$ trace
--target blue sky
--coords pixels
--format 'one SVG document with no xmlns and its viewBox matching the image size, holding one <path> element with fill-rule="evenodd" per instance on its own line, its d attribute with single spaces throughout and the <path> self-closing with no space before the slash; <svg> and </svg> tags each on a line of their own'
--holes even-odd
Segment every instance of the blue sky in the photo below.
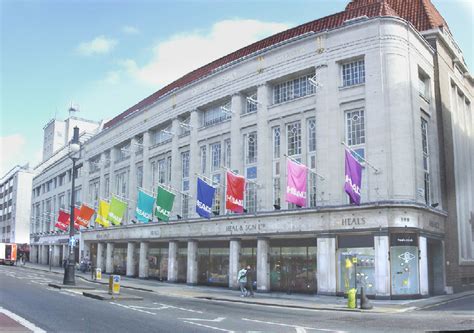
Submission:
<svg viewBox="0 0 474 333">
<path fill-rule="evenodd" d="M 343 10 L 349 0 L 289 1 L 219 1 L 215 0 L 169 1 L 140 0 L 136 1 L 44 0 L 15 1 L 11 0 L 0 0 L 1 41 L 0 52 L 1 76 L 0 96 L 1 148 L 0 177 L 14 165 L 29 162 L 34 165 L 41 159 L 43 126 L 53 117 L 64 119 L 68 116 L 67 110 L 71 102 L 79 105 L 81 111 L 78 116 L 93 120 L 110 119 L 178 77 L 225 54 L 279 31 Z M 474 67 L 474 41 L 473 4 L 470 0 L 432 0 L 447 21 L 454 36 L 463 51 L 471 73 Z"/>
</svg>

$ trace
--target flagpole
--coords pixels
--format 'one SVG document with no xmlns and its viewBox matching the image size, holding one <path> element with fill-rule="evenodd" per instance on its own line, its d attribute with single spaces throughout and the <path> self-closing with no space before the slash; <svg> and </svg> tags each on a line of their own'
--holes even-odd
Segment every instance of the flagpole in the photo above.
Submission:
<svg viewBox="0 0 474 333">
<path fill-rule="evenodd" d="M 207 181 L 207 182 L 213 184 L 210 186 L 214 186 L 214 183 L 216 187 L 217 186 L 221 188 L 225 188 L 225 186 L 220 183 L 217 182 L 205 176 L 198 173 L 195 173 L 195 175 L 201 178 L 202 178 Z"/>
<path fill-rule="evenodd" d="M 155 193 L 152 189 L 151 191 L 139 186 L 137 186 L 138 189 L 148 194 L 152 193 L 151 194 L 152 197 L 153 195 L 154 197 Z"/>
<path fill-rule="evenodd" d="M 374 170 L 376 174 L 380 172 L 380 171 L 367 160 L 361 156 L 354 150 L 350 147 L 343 141 L 341 141 L 341 144 L 351 151 L 354 154 L 360 159 L 363 161 L 370 167 Z"/>
<path fill-rule="evenodd" d="M 128 201 L 136 203 L 136 201 L 132 200 L 122 196 L 112 193 L 112 195 L 116 197 L 125 201 Z"/>
<path fill-rule="evenodd" d="M 325 177 L 321 175 L 304 164 L 289 156 L 285 154 L 282 154 L 288 159 L 289 159 L 294 162 L 305 167 L 308 171 L 314 174 L 320 178 L 321 180 L 325 180 Z"/>
<path fill-rule="evenodd" d="M 261 185 L 257 182 L 253 180 L 245 178 L 245 176 L 234 172 L 234 171 L 224 166 L 220 166 L 220 168 L 221 168 L 232 173 L 233 175 L 237 176 L 244 177 L 246 182 L 249 183 L 255 184 L 255 185 L 259 186 Z"/>
<path fill-rule="evenodd" d="M 168 185 L 161 183 L 160 183 L 157 185 L 169 191 L 174 193 L 175 194 L 180 194 L 187 197 L 192 198 L 192 196 L 186 193 L 176 189 Z"/>
</svg>

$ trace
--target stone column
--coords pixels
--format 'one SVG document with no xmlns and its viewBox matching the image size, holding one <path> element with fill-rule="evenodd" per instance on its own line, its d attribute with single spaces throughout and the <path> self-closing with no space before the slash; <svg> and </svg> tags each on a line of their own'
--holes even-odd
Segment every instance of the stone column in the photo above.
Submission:
<svg viewBox="0 0 474 333">
<path fill-rule="evenodd" d="M 241 247 L 241 239 L 231 239 L 229 246 L 230 247 L 229 252 L 229 288 L 233 289 L 237 289 L 239 286 L 237 276 L 239 270 L 239 266 Z"/>
<path fill-rule="evenodd" d="M 317 239 L 317 274 L 318 294 L 327 295 L 335 295 L 336 293 L 336 241 L 335 237 L 331 236 L 321 237 Z"/>
<path fill-rule="evenodd" d="M 420 255 L 419 260 L 420 293 L 421 295 L 426 296 L 429 294 L 429 288 L 428 265 L 427 242 L 427 238 L 424 236 L 419 236 L 419 251 Z"/>
<path fill-rule="evenodd" d="M 196 197 L 197 185 L 197 181 L 195 173 L 199 173 L 199 160 L 198 133 L 199 122 L 198 115 L 198 110 L 192 110 L 190 117 L 190 124 L 191 128 L 190 135 L 190 150 L 189 179 L 190 183 L 189 190 L 189 194 L 194 197 Z M 196 217 L 198 216 L 194 209 L 190 209 L 188 213 L 188 217 Z M 190 203 L 188 207 L 193 207 Z M 181 170 L 181 168 L 178 169 Z"/>
<path fill-rule="evenodd" d="M 168 266 L 168 282 L 177 282 L 178 280 L 178 241 L 170 241 L 169 244 Z"/>
<path fill-rule="evenodd" d="M 258 238 L 257 243 L 257 292 L 270 292 L 270 268 L 269 251 L 269 247 L 270 247 L 268 238 Z"/>
<path fill-rule="evenodd" d="M 149 243 L 147 242 L 142 242 L 140 243 L 139 264 L 139 278 L 147 278 L 148 276 L 148 270 L 149 266 L 148 261 L 148 253 Z"/>
<path fill-rule="evenodd" d="M 389 235 L 378 235 L 374 237 L 375 253 L 375 281 L 376 298 L 390 298 L 390 272 L 389 249 Z"/>
<path fill-rule="evenodd" d="M 29 262 L 32 263 L 37 263 L 37 246 L 35 245 L 31 245 L 30 247 L 30 251 Z"/>
<path fill-rule="evenodd" d="M 232 96 L 232 110 L 233 112 L 231 120 L 231 128 L 230 132 L 231 136 L 231 163 L 230 168 L 233 170 L 237 170 L 240 174 L 244 174 L 244 161 L 242 145 L 241 125 L 241 117 L 242 111 L 245 106 L 245 102 L 244 97 L 240 94 L 236 94 Z"/>
<path fill-rule="evenodd" d="M 98 243 L 97 246 L 97 258 L 96 267 L 101 269 L 103 273 L 104 272 L 105 272 L 104 252 L 105 248 L 105 244 L 103 243 Z"/>
<path fill-rule="evenodd" d="M 49 249 L 47 245 L 41 245 L 41 264 L 43 265 L 47 265 L 48 263 L 48 255 L 49 255 L 48 251 Z"/>
<path fill-rule="evenodd" d="M 151 145 L 150 142 L 150 135 L 148 131 L 143 132 L 143 187 L 151 191 L 151 187 L 149 187 L 151 183 L 151 168 L 149 158 L 149 149 Z"/>
<path fill-rule="evenodd" d="M 195 240 L 190 240 L 188 241 L 187 264 L 187 284 L 190 285 L 197 285 L 198 275 L 197 255 L 198 249 L 198 242 Z"/>
<path fill-rule="evenodd" d="M 51 245 L 53 246 L 52 261 L 52 266 L 59 267 L 61 267 L 60 248 L 60 245 Z"/>
<path fill-rule="evenodd" d="M 135 243 L 131 242 L 128 242 L 127 247 L 127 253 L 126 272 L 126 276 L 131 277 L 135 276 L 136 272 L 135 271 L 135 260 L 134 256 L 135 250 Z"/>
<path fill-rule="evenodd" d="M 171 186 L 176 189 L 181 189 L 181 172 L 175 172 L 175 170 L 181 170 L 181 157 L 179 151 L 179 138 L 180 128 L 179 124 L 180 122 L 178 118 L 174 118 L 172 122 L 171 132 L 175 134 L 172 136 L 171 149 Z M 182 214 L 181 209 L 181 196 L 178 196 L 173 205 L 173 212 L 172 216 L 176 217 L 176 214 Z M 190 151 L 190 155 L 194 152 Z"/>
<path fill-rule="evenodd" d="M 115 174 L 116 166 L 115 166 L 117 158 L 118 152 L 118 148 L 114 147 L 112 148 L 111 149 L 110 156 L 111 162 L 110 160 L 109 177 L 109 189 L 110 197 L 112 197 L 112 194 L 119 194 L 117 193 L 116 192 L 116 183 Z"/>
<path fill-rule="evenodd" d="M 128 197 L 135 201 L 129 201 L 128 206 L 128 218 L 125 224 L 130 224 L 133 217 L 135 219 L 136 200 L 138 191 L 137 186 L 137 172 L 136 163 L 137 159 L 136 152 L 139 148 L 137 145 L 137 138 L 133 137 L 131 140 L 130 149 L 131 150 L 130 157 L 129 180 Z"/>
<path fill-rule="evenodd" d="M 267 107 L 270 102 L 271 92 L 271 87 L 266 84 L 258 86 L 257 95 L 258 103 L 257 132 L 257 149 L 258 153 L 257 168 L 258 193 L 257 197 L 258 203 L 257 209 L 259 210 L 268 211 L 273 210 L 272 185 L 272 153 L 271 128 L 269 127 L 267 119 L 268 113 Z"/>
<path fill-rule="evenodd" d="M 112 243 L 108 242 L 106 248 L 106 265 L 105 269 L 106 273 L 111 274 L 113 273 L 113 257 L 114 243 Z"/>
<path fill-rule="evenodd" d="M 82 247 L 80 253 L 81 253 L 83 258 L 91 258 L 90 247 L 90 243 L 88 243 L 84 241 L 81 239 L 80 245 L 82 245 Z"/>
</svg>

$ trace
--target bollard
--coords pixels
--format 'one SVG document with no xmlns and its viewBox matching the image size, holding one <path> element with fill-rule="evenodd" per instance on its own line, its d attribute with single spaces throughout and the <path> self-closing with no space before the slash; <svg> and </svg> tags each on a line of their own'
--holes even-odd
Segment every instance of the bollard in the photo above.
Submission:
<svg viewBox="0 0 474 333">
<path fill-rule="evenodd" d="M 101 280 L 102 275 L 101 274 L 101 268 L 96 268 L 95 271 L 95 280 Z"/>
<path fill-rule="evenodd" d="M 351 288 L 353 289 L 348 290 L 347 295 L 348 293 L 348 302 L 347 304 L 348 308 L 353 309 L 357 308 L 356 307 L 356 295 L 357 291 L 355 288 Z"/>
<path fill-rule="evenodd" d="M 110 275 L 109 278 L 109 294 L 114 295 L 119 295 L 120 291 L 120 276 L 118 275 Z"/>
<path fill-rule="evenodd" d="M 366 295 L 363 287 L 361 287 L 361 296 L 360 305 L 360 309 L 372 309 L 373 307 L 370 302 Z"/>
</svg>

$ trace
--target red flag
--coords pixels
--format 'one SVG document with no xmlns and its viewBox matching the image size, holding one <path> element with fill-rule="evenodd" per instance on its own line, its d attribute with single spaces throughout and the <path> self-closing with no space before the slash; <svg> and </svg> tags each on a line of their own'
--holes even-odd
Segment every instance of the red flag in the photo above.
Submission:
<svg viewBox="0 0 474 333">
<path fill-rule="evenodd" d="M 79 215 L 80 211 L 79 209 L 75 207 L 74 210 L 74 228 L 78 230 L 80 229 L 80 226 L 77 222 L 77 218 Z M 68 225 L 70 224 L 70 217 L 68 213 L 68 218 L 65 224 Z"/>
<path fill-rule="evenodd" d="M 228 171 L 226 177 L 227 181 L 226 198 L 226 209 L 230 210 L 237 213 L 242 213 L 244 208 L 243 209 L 243 205 L 245 182 L 245 178 L 242 176 L 233 174 L 232 172 Z"/>
<path fill-rule="evenodd" d="M 63 231 L 67 231 L 69 222 L 69 219 L 70 215 L 68 213 L 61 210 L 59 212 L 58 219 L 55 225 L 55 227 L 56 227 Z"/>
<path fill-rule="evenodd" d="M 87 227 L 89 223 L 90 218 L 91 219 L 95 212 L 92 208 L 84 204 L 82 204 L 79 214 L 75 217 L 76 223 L 83 227 Z"/>
</svg>

